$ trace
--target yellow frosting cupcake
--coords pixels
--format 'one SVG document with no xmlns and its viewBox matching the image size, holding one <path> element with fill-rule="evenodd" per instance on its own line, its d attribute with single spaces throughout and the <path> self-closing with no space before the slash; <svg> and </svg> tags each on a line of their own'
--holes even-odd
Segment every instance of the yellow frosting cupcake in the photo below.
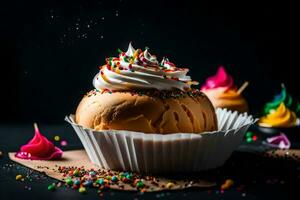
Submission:
<svg viewBox="0 0 300 200">
<path fill-rule="evenodd" d="M 265 116 L 261 117 L 258 123 L 259 123 L 260 126 L 267 127 L 275 127 L 282 128 L 293 127 L 297 125 L 297 118 L 295 113 L 287 108 L 284 103 L 281 103 L 277 109 L 271 112 Z"/>
</svg>

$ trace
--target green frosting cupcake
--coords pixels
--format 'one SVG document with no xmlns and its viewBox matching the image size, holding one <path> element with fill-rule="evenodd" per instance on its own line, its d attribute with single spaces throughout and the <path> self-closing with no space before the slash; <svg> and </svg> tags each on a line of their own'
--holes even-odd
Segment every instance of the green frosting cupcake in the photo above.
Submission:
<svg viewBox="0 0 300 200">
<path fill-rule="evenodd" d="M 300 105 L 299 101 L 294 98 L 289 94 L 288 94 L 284 85 L 283 83 L 282 85 L 282 89 L 280 93 L 281 94 L 276 95 L 271 102 L 266 103 L 264 107 L 264 115 L 266 115 L 270 113 L 272 111 L 276 110 L 282 102 L 284 103 L 286 107 L 287 107 L 294 112 L 298 116 L 296 117 L 300 117 Z"/>
</svg>

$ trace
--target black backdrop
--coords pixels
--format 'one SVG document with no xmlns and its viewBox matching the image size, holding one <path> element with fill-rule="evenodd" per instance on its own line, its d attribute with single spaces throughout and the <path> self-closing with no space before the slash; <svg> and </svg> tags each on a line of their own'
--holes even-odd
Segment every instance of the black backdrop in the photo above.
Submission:
<svg viewBox="0 0 300 200">
<path fill-rule="evenodd" d="M 2 107 L 0 117 L 1 123 L 25 123 L 36 121 L 47 123 L 62 122 L 65 115 L 74 112 L 78 103 L 83 95 L 92 88 L 92 80 L 97 71 L 99 66 L 103 64 L 106 57 L 117 55 L 117 47 L 126 50 L 129 41 L 133 41 L 133 46 L 141 48 L 148 46 L 152 52 L 161 57 L 166 56 L 177 65 L 189 67 L 191 76 L 202 84 L 206 77 L 215 73 L 218 65 L 223 64 L 233 77 L 237 85 L 241 85 L 246 79 L 251 83 L 244 93 L 249 102 L 252 113 L 257 113 L 266 100 L 270 100 L 275 92 L 280 92 L 280 83 L 284 82 L 290 92 L 294 95 L 299 97 L 299 89 L 296 58 L 293 53 L 295 19 L 291 10 L 280 5 L 238 5 L 232 6 L 219 4 L 212 6 L 198 4 L 187 1 L 129 1 L 125 0 L 115 1 L 89 1 L 84 0 L 65 3 L 58 1 L 33 1 L 1 2 L 1 29 L 0 33 L 1 49 L 1 103 Z"/>
</svg>

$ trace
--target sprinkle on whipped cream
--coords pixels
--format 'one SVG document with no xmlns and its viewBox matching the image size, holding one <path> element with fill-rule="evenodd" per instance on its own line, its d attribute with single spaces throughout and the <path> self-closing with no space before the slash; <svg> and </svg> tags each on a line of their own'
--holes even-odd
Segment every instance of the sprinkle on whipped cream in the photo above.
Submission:
<svg viewBox="0 0 300 200">
<path fill-rule="evenodd" d="M 178 89 L 183 91 L 187 91 L 191 90 L 191 85 L 198 85 L 198 82 L 191 80 L 190 76 L 187 76 L 189 69 L 185 68 L 178 68 L 174 63 L 170 62 L 167 58 L 163 58 L 162 62 L 158 62 L 157 57 L 149 52 L 149 48 L 147 48 L 143 51 L 140 49 L 134 49 L 130 43 L 127 51 L 125 52 L 119 49 L 119 57 L 112 57 L 106 58 L 106 64 L 99 68 L 99 73 L 94 77 L 93 84 L 97 90 L 121 91 L 143 89 L 148 89 L 169 90 Z"/>
</svg>

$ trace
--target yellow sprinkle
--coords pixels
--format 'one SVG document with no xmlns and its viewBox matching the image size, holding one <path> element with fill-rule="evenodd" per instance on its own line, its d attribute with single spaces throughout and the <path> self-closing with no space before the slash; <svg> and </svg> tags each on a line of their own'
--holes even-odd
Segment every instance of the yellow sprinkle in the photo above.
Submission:
<svg viewBox="0 0 300 200">
<path fill-rule="evenodd" d="M 119 74 L 120 74 L 120 72 L 119 68 L 115 68 L 114 71 L 115 72 Z"/>
<path fill-rule="evenodd" d="M 225 183 L 222 184 L 221 187 L 222 190 L 228 189 L 234 184 L 233 180 L 229 179 L 228 178 L 225 182 Z"/>
<path fill-rule="evenodd" d="M 167 188 L 170 189 L 175 186 L 175 184 L 171 182 L 168 182 L 166 185 Z"/>
<path fill-rule="evenodd" d="M 79 190 L 80 193 L 86 193 L 87 191 L 85 187 L 80 187 Z"/>
<path fill-rule="evenodd" d="M 136 50 L 133 55 L 133 58 L 137 58 L 139 53 L 138 50 Z"/>
<path fill-rule="evenodd" d="M 56 135 L 54 138 L 55 141 L 59 141 L 60 139 L 60 137 Z"/>
<path fill-rule="evenodd" d="M 16 175 L 15 179 L 18 181 L 22 180 L 23 179 L 22 175 L 18 174 L 20 175 Z"/>
</svg>

